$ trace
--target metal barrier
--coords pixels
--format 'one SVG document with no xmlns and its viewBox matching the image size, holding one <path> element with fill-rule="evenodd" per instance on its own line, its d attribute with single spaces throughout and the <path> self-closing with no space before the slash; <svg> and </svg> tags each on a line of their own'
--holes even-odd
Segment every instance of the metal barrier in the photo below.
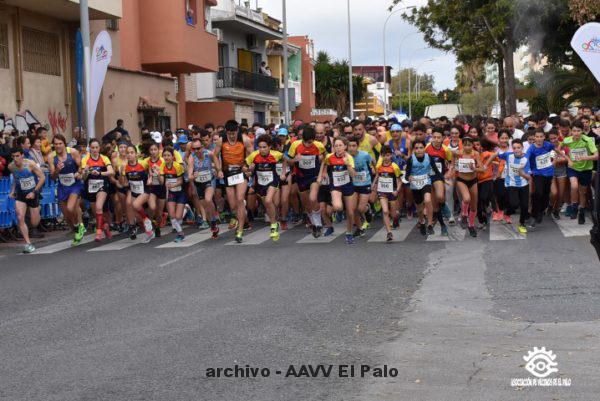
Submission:
<svg viewBox="0 0 600 401">
<path fill-rule="evenodd" d="M 0 228 L 9 228 L 17 224 L 17 220 L 15 206 L 15 201 L 9 197 L 13 181 L 12 176 L 0 178 Z M 57 198 L 57 185 L 56 181 L 50 179 L 49 173 L 46 173 L 46 181 L 41 191 L 40 212 L 42 219 L 53 219 L 61 216 L 61 212 Z"/>
</svg>

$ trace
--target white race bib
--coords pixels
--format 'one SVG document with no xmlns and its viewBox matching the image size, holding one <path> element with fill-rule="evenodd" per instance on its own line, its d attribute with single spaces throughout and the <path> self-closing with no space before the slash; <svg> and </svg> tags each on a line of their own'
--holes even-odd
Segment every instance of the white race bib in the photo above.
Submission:
<svg viewBox="0 0 600 401">
<path fill-rule="evenodd" d="M 69 173 L 67 174 L 59 174 L 59 181 L 61 185 L 66 186 L 72 186 L 75 182 L 75 180 L 74 173 Z"/>
<path fill-rule="evenodd" d="M 227 177 L 227 182 L 229 186 L 232 186 L 240 184 L 244 182 L 244 177 L 243 173 L 239 173 L 231 176 Z"/>
<path fill-rule="evenodd" d="M 144 185 L 143 181 L 129 181 L 130 188 L 131 192 L 132 192 L 139 195 L 143 193 L 144 191 Z"/>
<path fill-rule="evenodd" d="M 283 163 L 277 163 L 276 166 L 276 172 L 280 177 L 283 173 Z M 287 170 L 286 173 L 287 175 Z"/>
<path fill-rule="evenodd" d="M 102 188 L 104 184 L 104 180 L 93 179 L 89 179 L 88 182 L 88 193 L 92 193 L 90 194 L 96 193 Z"/>
<path fill-rule="evenodd" d="M 257 180 L 259 185 L 262 186 L 266 186 L 273 182 L 274 178 L 273 173 L 272 171 L 257 171 Z"/>
<path fill-rule="evenodd" d="M 212 180 L 212 174 L 211 170 L 201 170 L 197 172 L 198 174 L 196 178 L 195 179 L 196 182 L 200 183 L 204 183 L 208 182 Z"/>
<path fill-rule="evenodd" d="M 334 187 L 340 187 L 349 183 L 350 183 L 350 176 L 348 171 L 344 171 L 334 171 L 332 172 L 333 180 Z"/>
<path fill-rule="evenodd" d="M 436 167 L 438 170 L 441 175 L 443 172 L 442 166 L 443 166 L 442 162 L 440 161 L 436 161 L 435 163 Z"/>
<path fill-rule="evenodd" d="M 511 176 L 515 177 L 520 176 L 519 171 L 521 168 L 521 164 L 519 164 L 511 163 L 509 167 Z"/>
<path fill-rule="evenodd" d="M 357 171 L 354 176 L 352 180 L 355 185 L 364 185 L 368 184 L 368 172 L 366 171 Z"/>
<path fill-rule="evenodd" d="M 424 175 L 412 176 L 411 183 L 411 188 L 414 189 L 419 190 L 421 189 L 428 184 L 429 180 L 429 178 L 427 174 Z"/>
<path fill-rule="evenodd" d="M 547 153 L 543 155 L 537 156 L 535 160 L 537 169 L 544 169 L 552 166 L 551 154 Z"/>
<path fill-rule="evenodd" d="M 395 180 L 391 177 L 379 177 L 377 187 L 377 191 L 383 193 L 392 193 L 393 191 L 393 180 Z"/>
<path fill-rule="evenodd" d="M 475 162 L 474 161 L 473 159 L 460 158 L 458 161 L 458 172 L 465 173 L 471 173 L 474 171 L 471 167 L 471 164 Z"/>
<path fill-rule="evenodd" d="M 178 180 L 177 178 L 166 178 L 165 183 L 166 181 L 167 186 L 175 184 L 177 184 Z M 173 187 L 168 191 L 173 192 L 177 192 L 181 191 L 182 187 L 180 186 L 175 186 L 177 187 Z"/>
<path fill-rule="evenodd" d="M 588 153 L 586 148 L 578 148 L 576 149 L 571 149 L 570 151 L 571 159 L 574 161 L 579 161 L 583 158 L 582 157 L 588 156 Z"/>
<path fill-rule="evenodd" d="M 151 173 L 152 175 L 152 185 L 160 185 L 159 175 L 157 174 Z"/>
<path fill-rule="evenodd" d="M 302 169 L 314 169 L 316 166 L 316 156 L 312 155 L 301 155 L 301 159 L 299 163 L 299 167 Z"/>
<path fill-rule="evenodd" d="M 31 177 L 23 178 L 19 179 L 19 183 L 21 191 L 28 191 L 34 188 L 35 188 L 36 182 L 35 184 L 35 179 L 32 175 Z"/>
</svg>

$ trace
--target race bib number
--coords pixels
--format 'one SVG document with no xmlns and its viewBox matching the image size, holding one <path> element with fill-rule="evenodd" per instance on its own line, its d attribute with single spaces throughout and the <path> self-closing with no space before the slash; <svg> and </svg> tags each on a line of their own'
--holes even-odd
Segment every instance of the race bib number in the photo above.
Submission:
<svg viewBox="0 0 600 401">
<path fill-rule="evenodd" d="M 35 188 L 36 183 L 35 182 L 34 176 L 26 178 L 22 178 L 19 180 L 19 184 L 22 191 L 28 191 L 34 188 Z"/>
<path fill-rule="evenodd" d="M 579 149 L 574 149 L 570 150 L 571 157 L 573 161 L 580 161 L 583 157 L 588 156 L 588 153 L 586 148 L 577 148 Z"/>
<path fill-rule="evenodd" d="M 88 192 L 91 193 L 97 193 L 104 185 L 104 180 L 90 179 L 88 181 Z"/>
<path fill-rule="evenodd" d="M 262 186 L 266 186 L 273 182 L 274 178 L 273 173 L 272 171 L 257 171 L 257 180 L 259 185 Z"/>
<path fill-rule="evenodd" d="M 316 156 L 312 155 L 302 155 L 299 163 L 299 167 L 302 169 L 314 169 L 316 166 Z"/>
<path fill-rule="evenodd" d="M 381 177 L 378 179 L 377 190 L 378 192 L 385 193 L 392 193 L 393 191 L 393 178 L 389 177 Z"/>
<path fill-rule="evenodd" d="M 510 164 L 509 169 L 510 167 L 510 172 L 512 177 L 520 176 L 519 172 L 521 168 L 521 166 L 520 164 L 516 164 L 512 163 L 514 164 Z"/>
<path fill-rule="evenodd" d="M 167 178 L 166 181 L 167 186 L 177 184 L 178 180 L 177 178 Z M 181 191 L 182 187 L 180 186 L 174 186 L 176 187 L 172 187 L 168 190 L 171 192 L 177 192 Z"/>
<path fill-rule="evenodd" d="M 552 166 L 551 154 L 549 153 L 545 153 L 547 154 L 541 155 L 536 157 L 535 162 L 536 160 L 536 165 L 538 169 L 544 169 Z"/>
<path fill-rule="evenodd" d="M 240 184 L 244 182 L 244 177 L 243 173 L 237 173 L 239 174 L 235 174 L 227 178 L 227 182 L 229 186 L 232 186 Z"/>
<path fill-rule="evenodd" d="M 130 187 L 131 192 L 132 192 L 139 195 L 143 193 L 144 191 L 144 185 L 143 181 L 129 181 Z"/>
<path fill-rule="evenodd" d="M 363 185 L 368 184 L 368 172 L 366 171 L 362 171 L 358 172 L 358 170 L 353 178 L 353 183 L 357 185 Z"/>
<path fill-rule="evenodd" d="M 334 187 L 339 187 L 347 184 L 350 183 L 350 179 L 349 172 L 347 171 L 333 171 L 332 175 Z"/>
<path fill-rule="evenodd" d="M 66 186 L 72 186 L 75 182 L 75 178 L 73 173 L 68 173 L 70 174 L 59 174 L 59 181 L 61 185 Z"/>
<path fill-rule="evenodd" d="M 209 170 L 202 170 L 197 172 L 199 173 L 195 179 L 196 182 L 200 183 L 204 183 L 208 182 L 212 180 L 212 172 Z"/>
<path fill-rule="evenodd" d="M 421 189 L 428 184 L 429 180 L 428 175 L 420 175 L 416 176 L 412 176 L 411 183 L 411 187 L 414 189 L 419 190 Z"/>
<path fill-rule="evenodd" d="M 471 173 L 474 171 L 471 166 L 471 164 L 475 162 L 473 161 L 475 160 L 471 159 L 460 158 L 458 161 L 458 172 L 465 173 Z"/>
<path fill-rule="evenodd" d="M 152 185 L 160 185 L 159 175 L 154 173 L 152 173 Z"/>
<path fill-rule="evenodd" d="M 277 163 L 276 166 L 276 172 L 280 177 L 283 173 L 283 163 Z M 287 174 L 288 170 L 287 168 L 285 173 Z"/>
</svg>

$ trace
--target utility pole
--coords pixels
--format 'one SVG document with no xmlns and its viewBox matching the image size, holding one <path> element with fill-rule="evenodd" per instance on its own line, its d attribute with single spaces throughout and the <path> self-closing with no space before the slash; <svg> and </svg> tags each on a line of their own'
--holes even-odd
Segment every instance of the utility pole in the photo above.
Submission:
<svg viewBox="0 0 600 401">
<path fill-rule="evenodd" d="M 352 64 L 351 41 L 351 25 L 350 4 L 350 0 L 347 0 L 347 14 L 348 22 L 347 20 L 348 28 L 348 46 L 349 68 L 349 97 L 350 115 L 350 119 L 353 120 L 354 118 L 354 112 L 353 89 L 353 83 Z"/>
<path fill-rule="evenodd" d="M 90 62 L 91 58 L 90 43 L 89 13 L 88 6 L 88 0 L 80 0 L 80 20 L 83 49 L 83 69 L 84 75 L 83 79 L 84 87 L 84 98 L 85 108 L 84 106 L 85 119 L 87 127 L 87 140 L 95 138 L 94 125 L 94 120 L 90 113 Z"/>
<path fill-rule="evenodd" d="M 287 28 L 286 5 L 286 0 L 282 0 L 283 38 L 283 68 L 284 90 L 284 120 L 285 124 L 290 125 L 290 116 L 289 93 L 289 83 L 288 60 L 288 41 Z"/>
</svg>

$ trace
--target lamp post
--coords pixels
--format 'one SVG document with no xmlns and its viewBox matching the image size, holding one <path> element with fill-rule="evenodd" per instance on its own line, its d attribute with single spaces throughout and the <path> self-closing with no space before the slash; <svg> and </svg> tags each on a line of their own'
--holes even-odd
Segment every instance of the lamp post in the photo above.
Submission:
<svg viewBox="0 0 600 401">
<path fill-rule="evenodd" d="M 383 35 L 382 39 L 383 47 L 383 73 L 384 93 L 383 106 L 384 115 L 387 115 L 388 104 L 387 87 L 386 83 L 387 79 L 386 56 L 386 27 L 388 22 L 393 15 L 401 11 L 404 11 L 410 9 L 414 9 L 416 6 L 407 6 L 393 11 L 388 15 L 384 23 L 383 30 Z"/>
<path fill-rule="evenodd" d="M 350 0 L 347 0 L 347 14 L 348 36 L 348 47 L 349 69 L 348 73 L 349 75 L 349 93 L 350 119 L 353 120 L 354 118 L 354 113 L 353 90 L 353 81 L 352 64 L 351 41 L 351 25 L 350 4 Z"/>
<path fill-rule="evenodd" d="M 284 120 L 285 124 L 290 125 L 290 118 L 289 113 L 290 109 L 289 100 L 289 82 L 288 59 L 288 41 L 287 28 L 286 5 L 286 0 L 282 0 L 282 8 L 283 42 L 283 59 L 284 99 Z"/>
<path fill-rule="evenodd" d="M 409 64 L 408 88 L 409 90 L 409 119 L 412 118 L 412 99 L 411 86 L 412 66 L 412 61 L 414 54 L 420 51 L 426 50 L 430 48 L 427 47 L 423 47 L 423 48 L 418 49 L 413 52 L 410 57 Z"/>
<path fill-rule="evenodd" d="M 89 12 L 87 0 L 80 0 L 80 25 L 83 47 L 83 65 L 84 77 L 83 75 L 85 112 L 87 129 L 87 140 L 91 139 L 95 137 L 94 122 L 90 112 L 90 61 L 91 57 L 90 42 Z"/>
<path fill-rule="evenodd" d="M 421 77 L 418 72 L 418 71 L 425 63 L 430 62 L 435 60 L 435 58 L 432 58 L 421 63 L 416 70 L 417 77 L 416 88 L 417 100 L 420 99 L 420 87 Z"/>
<path fill-rule="evenodd" d="M 401 49 L 404 42 L 407 38 L 413 35 L 420 33 L 419 31 L 409 33 L 402 38 L 399 46 L 398 55 L 399 59 L 398 68 L 398 90 L 400 102 L 400 108 L 402 108 L 401 98 L 402 90 L 401 69 Z"/>
</svg>

